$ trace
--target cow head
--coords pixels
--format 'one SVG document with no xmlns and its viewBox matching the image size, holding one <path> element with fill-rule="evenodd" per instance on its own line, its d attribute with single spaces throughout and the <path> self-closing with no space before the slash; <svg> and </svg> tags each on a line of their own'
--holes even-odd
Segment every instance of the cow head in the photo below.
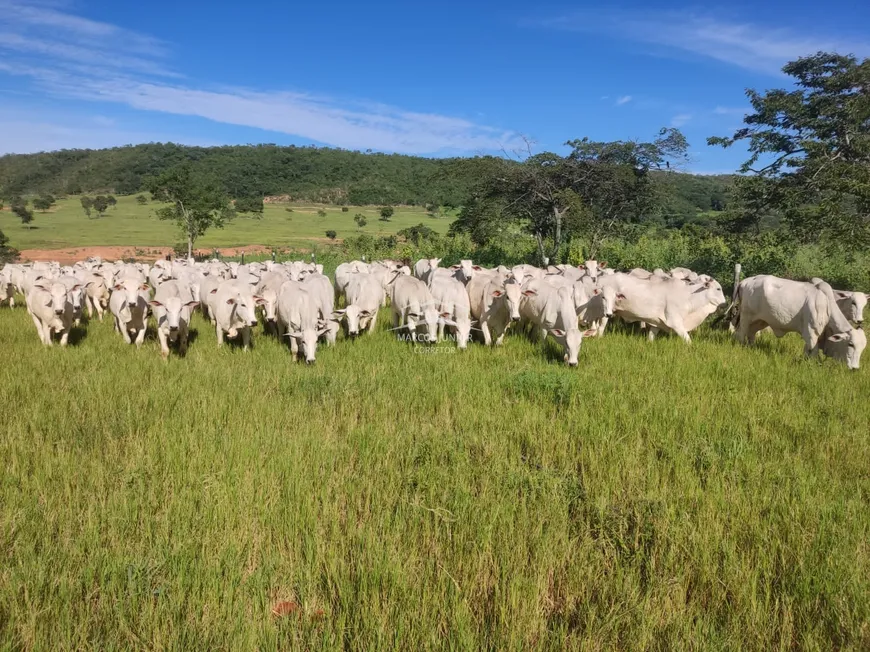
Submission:
<svg viewBox="0 0 870 652">
<path fill-rule="evenodd" d="M 128 308 L 134 308 L 138 303 L 140 292 L 144 292 L 149 290 L 149 286 L 134 279 L 120 279 L 113 287 L 113 292 L 117 292 L 122 293 L 125 299 L 125 303 Z"/>
<path fill-rule="evenodd" d="M 45 305 L 50 307 L 53 313 L 57 316 L 62 315 L 65 311 L 68 299 L 68 291 L 65 284 L 44 280 L 33 286 L 44 290 L 48 295 L 45 300 Z"/>
<path fill-rule="evenodd" d="M 863 313 L 867 303 L 867 295 L 861 292 L 853 292 L 833 291 L 839 307 L 844 308 L 842 311 L 845 317 L 850 321 L 859 325 L 863 323 Z"/>
<path fill-rule="evenodd" d="M 278 299 L 278 293 L 272 289 L 266 288 L 261 291 L 258 297 L 255 297 L 255 302 L 263 308 L 266 321 L 272 323 L 276 322 L 276 314 Z"/>
<path fill-rule="evenodd" d="M 520 317 L 520 304 L 523 296 L 529 297 L 537 294 L 536 290 L 522 290 L 522 286 L 514 280 L 509 279 L 504 285 L 505 300 L 509 313 L 511 321 L 519 321 Z"/>
<path fill-rule="evenodd" d="M 861 355 L 866 347 L 867 341 L 866 336 L 862 329 L 858 328 L 845 333 L 840 333 L 829 336 L 822 344 L 822 349 L 827 356 L 839 361 L 846 362 L 849 369 L 855 370 L 859 369 Z"/>
<path fill-rule="evenodd" d="M 343 319 L 346 321 L 349 335 L 353 337 L 357 336 L 361 330 L 367 326 L 371 316 L 371 312 L 360 309 L 356 304 L 351 304 L 344 309 L 333 311 L 333 319 L 340 321 Z"/>
<path fill-rule="evenodd" d="M 454 265 L 450 268 L 454 273 L 454 277 L 462 283 L 467 285 L 469 281 L 473 278 L 475 272 L 482 271 L 483 267 L 473 264 L 472 260 L 466 259 L 462 259 L 458 265 Z"/>
<path fill-rule="evenodd" d="M 158 327 L 167 326 L 170 332 L 170 340 L 175 341 L 179 329 L 183 320 L 186 324 L 190 319 L 190 310 L 198 304 L 198 301 L 190 300 L 185 302 L 179 297 L 169 297 L 163 301 L 153 300 L 149 302 L 150 306 L 162 309 L 163 315 L 158 318 Z"/>
</svg>

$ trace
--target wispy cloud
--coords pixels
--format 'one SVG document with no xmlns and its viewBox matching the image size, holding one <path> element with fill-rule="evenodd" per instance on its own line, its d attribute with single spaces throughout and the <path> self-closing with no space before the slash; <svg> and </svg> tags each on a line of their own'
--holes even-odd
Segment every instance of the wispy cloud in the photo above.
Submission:
<svg viewBox="0 0 870 652">
<path fill-rule="evenodd" d="M 670 125 L 674 127 L 678 128 L 685 125 L 694 117 L 690 114 L 683 113 L 674 116 L 671 120 Z"/>
<path fill-rule="evenodd" d="M 516 148 L 522 143 L 517 134 L 456 117 L 412 111 L 372 102 L 350 100 L 269 89 L 257 90 L 221 87 L 190 82 L 168 66 L 170 46 L 152 38 L 109 24 L 82 18 L 27 0 L 0 0 L 0 72 L 31 78 L 36 89 L 54 96 L 124 105 L 139 110 L 202 117 L 216 122 L 256 128 L 300 137 L 328 145 L 354 149 L 373 149 L 415 154 L 473 152 Z"/>
<path fill-rule="evenodd" d="M 627 39 L 691 53 L 758 72 L 778 74 L 784 64 L 799 57 L 813 54 L 820 50 L 865 55 L 870 52 L 870 43 L 864 38 L 832 35 L 826 36 L 803 34 L 786 28 L 762 26 L 754 23 L 722 20 L 711 16 L 670 12 L 654 15 L 623 14 L 618 12 L 602 13 L 589 12 L 569 15 L 538 22 L 540 26 L 571 31 L 605 33 Z"/>
<path fill-rule="evenodd" d="M 616 100 L 616 105 L 618 106 L 623 105 L 631 101 L 633 96 L 629 95 L 625 95 L 620 97 Z"/>
</svg>

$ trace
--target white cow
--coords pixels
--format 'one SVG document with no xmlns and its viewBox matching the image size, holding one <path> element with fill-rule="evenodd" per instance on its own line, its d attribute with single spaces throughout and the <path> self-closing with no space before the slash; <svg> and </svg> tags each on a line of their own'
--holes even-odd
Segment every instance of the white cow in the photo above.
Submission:
<svg viewBox="0 0 870 652">
<path fill-rule="evenodd" d="M 428 259 L 421 259 L 416 262 L 414 266 L 414 277 L 428 284 L 429 278 L 433 270 L 437 268 L 442 259 L 440 258 L 430 258 Z"/>
<path fill-rule="evenodd" d="M 381 284 L 373 274 L 355 274 L 351 279 L 346 289 L 347 308 L 334 311 L 334 318 L 346 321 L 349 336 L 354 337 L 362 330 L 374 331 L 377 319 L 378 309 L 383 305 L 385 292 Z"/>
<path fill-rule="evenodd" d="M 511 322 L 517 322 L 521 319 L 519 309 L 523 292 L 522 286 L 513 278 L 502 279 L 499 274 L 491 277 L 480 293 L 477 304 L 473 303 L 475 299 L 470 293 L 471 309 L 472 316 L 479 322 L 485 345 L 492 345 L 499 346 L 503 344 L 504 336 Z"/>
<path fill-rule="evenodd" d="M 276 324 L 277 316 L 277 304 L 283 284 L 290 280 L 288 269 L 275 266 L 272 271 L 264 274 L 254 291 L 262 300 L 261 306 L 264 312 L 266 330 Z"/>
<path fill-rule="evenodd" d="M 40 338 L 44 345 L 51 346 L 53 333 L 61 333 L 60 345 L 64 347 L 67 343 L 73 319 L 73 308 L 68 296 L 67 287 L 61 282 L 44 280 L 34 284 L 25 299 L 27 309 L 33 320 Z"/>
<path fill-rule="evenodd" d="M 691 342 L 690 332 L 697 328 L 715 310 L 726 303 L 720 284 L 712 279 L 702 284 L 691 285 L 679 280 L 667 279 L 656 280 L 651 278 L 646 280 L 626 274 L 616 274 L 600 279 L 602 287 L 609 286 L 616 290 L 615 314 L 627 322 L 644 322 L 649 329 L 648 336 L 651 341 L 659 330 L 675 333 L 687 343 Z M 598 329 L 603 332 L 606 323 Z"/>
<path fill-rule="evenodd" d="M 72 275 L 65 275 L 56 279 L 67 288 L 67 300 L 71 303 L 73 310 L 73 318 L 75 327 L 80 325 L 83 308 L 83 285 L 80 279 Z"/>
<path fill-rule="evenodd" d="M 862 292 L 834 290 L 833 292 L 838 306 L 848 320 L 860 326 L 863 322 L 863 313 L 868 301 L 867 294 Z"/>
<path fill-rule="evenodd" d="M 138 348 L 144 341 L 148 315 L 149 285 L 134 278 L 126 278 L 116 282 L 112 289 L 109 301 L 109 307 L 114 317 L 114 326 L 116 331 L 121 333 L 126 343 L 130 345 L 134 340 Z"/>
<path fill-rule="evenodd" d="M 335 344 L 341 323 L 333 318 L 335 303 L 335 294 L 333 286 L 328 277 L 320 273 L 314 272 L 308 272 L 302 282 L 305 289 L 312 297 L 319 313 L 319 318 L 325 325 L 326 330 L 324 334 L 327 344 L 331 346 Z"/>
<path fill-rule="evenodd" d="M 193 296 L 190 288 L 175 280 L 170 280 L 159 285 L 156 290 L 154 299 L 148 303 L 152 307 L 157 324 L 157 334 L 161 349 L 161 354 L 164 359 L 168 358 L 169 352 L 169 342 L 177 343 L 180 356 L 185 356 L 188 343 L 188 329 L 192 309 L 200 303 Z"/>
<path fill-rule="evenodd" d="M 578 321 L 572 288 L 567 286 L 553 287 L 543 279 L 536 279 L 528 282 L 523 286 L 523 298 L 520 305 L 520 313 L 522 320 L 532 327 L 540 336 L 541 342 L 550 334 L 565 350 L 563 359 L 570 366 L 577 366 L 579 352 L 584 334 L 578 329 Z M 587 331 L 587 335 L 594 335 L 596 331 Z"/>
<path fill-rule="evenodd" d="M 438 340 L 443 339 L 445 326 L 452 327 L 456 339 L 457 347 L 461 350 L 466 350 L 472 326 L 469 297 L 462 282 L 455 278 L 437 278 L 431 282 L 430 289 L 440 316 L 438 323 Z"/>
<path fill-rule="evenodd" d="M 315 363 L 318 338 L 326 332 L 326 326 L 318 319 L 319 311 L 314 298 L 310 295 L 303 283 L 295 281 L 288 281 L 282 287 L 278 302 L 277 319 L 279 335 L 290 337 L 291 351 L 295 360 L 299 352 L 300 348 L 307 364 Z"/>
<path fill-rule="evenodd" d="M 435 301 L 427 285 L 420 279 L 410 276 L 398 275 L 391 285 L 391 303 L 394 329 L 406 327 L 415 342 L 419 340 L 416 329 L 421 328 L 426 332 L 423 341 L 436 342 L 438 323 L 440 316 L 437 310 Z"/>
<path fill-rule="evenodd" d="M 108 307 L 110 295 L 106 280 L 102 275 L 95 273 L 86 273 L 79 277 L 84 287 L 84 297 L 89 319 L 91 319 L 96 311 L 100 321 L 102 321 L 104 312 Z"/>
<path fill-rule="evenodd" d="M 251 327 L 257 325 L 257 319 L 255 311 L 257 303 L 261 303 L 262 299 L 254 295 L 252 286 L 246 281 L 232 280 L 222 282 L 217 288 L 211 291 L 213 299 L 209 305 L 210 311 L 213 307 L 213 314 L 218 346 L 223 346 L 225 335 L 232 340 L 241 334 L 244 351 L 249 348 L 251 339 Z"/>
<path fill-rule="evenodd" d="M 735 336 L 741 343 L 753 344 L 757 333 L 769 326 L 778 338 L 789 332 L 798 332 L 805 341 L 805 356 L 817 355 L 820 349 L 828 356 L 840 361 L 844 361 L 850 369 L 859 369 L 861 355 L 866 345 L 866 336 L 860 328 L 853 328 L 837 305 L 836 297 L 828 284 L 820 280 L 817 285 L 780 278 L 770 275 L 747 277 L 735 287 L 734 304 L 736 311 L 736 325 Z"/>
<path fill-rule="evenodd" d="M 484 271 L 484 268 L 479 265 L 475 265 L 471 259 L 462 259 L 459 264 L 451 266 L 450 269 L 454 277 L 464 285 L 467 285 L 476 273 Z"/>
</svg>

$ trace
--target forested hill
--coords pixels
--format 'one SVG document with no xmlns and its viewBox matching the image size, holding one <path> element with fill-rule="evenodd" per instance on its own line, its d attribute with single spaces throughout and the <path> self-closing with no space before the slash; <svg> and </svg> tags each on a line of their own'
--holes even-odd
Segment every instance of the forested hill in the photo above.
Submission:
<svg viewBox="0 0 870 652">
<path fill-rule="evenodd" d="M 0 197 L 46 193 L 61 195 L 106 191 L 121 195 L 137 193 L 142 189 L 144 179 L 183 161 L 194 161 L 199 169 L 213 174 L 225 184 L 226 190 L 233 198 L 289 194 L 293 199 L 352 205 L 385 204 L 423 204 L 460 205 L 465 198 L 480 158 L 438 159 L 322 148 L 268 145 L 193 147 L 168 143 L 129 146 L 100 150 L 72 150 L 0 157 Z M 720 209 L 725 203 L 730 177 L 713 177 L 671 173 L 667 175 L 673 190 L 668 213 L 687 214 Z"/>
</svg>

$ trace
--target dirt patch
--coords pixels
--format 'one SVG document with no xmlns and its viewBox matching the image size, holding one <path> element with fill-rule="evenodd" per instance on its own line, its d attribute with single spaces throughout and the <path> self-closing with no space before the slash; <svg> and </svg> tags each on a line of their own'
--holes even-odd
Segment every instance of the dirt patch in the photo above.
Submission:
<svg viewBox="0 0 870 652">
<path fill-rule="evenodd" d="M 167 256 L 173 252 L 171 247 L 137 246 L 89 246 L 57 249 L 26 249 L 20 251 L 20 258 L 21 262 L 34 261 L 55 261 L 66 265 L 85 260 L 90 257 L 99 257 L 105 260 L 111 261 L 134 258 L 138 261 L 153 261 Z M 271 248 L 261 245 L 248 245 L 237 247 L 217 247 L 222 256 L 235 257 L 245 254 L 267 254 L 271 253 Z M 207 256 L 213 254 L 213 248 L 197 248 L 195 254 Z"/>
</svg>

